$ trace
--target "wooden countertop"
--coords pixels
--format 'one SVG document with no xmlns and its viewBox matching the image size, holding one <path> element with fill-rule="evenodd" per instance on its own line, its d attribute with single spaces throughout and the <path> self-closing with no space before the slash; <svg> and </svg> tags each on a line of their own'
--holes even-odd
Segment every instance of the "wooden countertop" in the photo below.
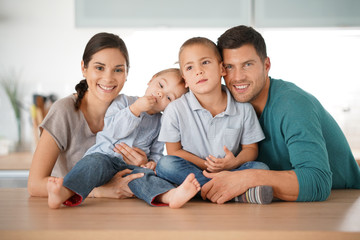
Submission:
<svg viewBox="0 0 360 240">
<path fill-rule="evenodd" d="M 33 153 L 31 152 L 17 152 L 13 153 L 8 154 L 10 155 L 0 156 L 0 170 L 28 170 L 30 169 Z"/>
<path fill-rule="evenodd" d="M 200 200 L 192 200 L 180 209 L 171 209 L 167 207 L 151 207 L 141 200 L 135 199 L 118 200 L 114 199 L 97 199 L 89 198 L 81 205 L 77 207 L 65 207 L 55 210 L 49 209 L 47 205 L 47 198 L 29 197 L 26 188 L 0 189 L 0 239 L 127 239 L 154 239 L 159 240 L 196 239 L 215 240 L 224 239 L 299 239 L 303 240 L 318 239 L 360 239 L 360 190 L 333 190 L 328 200 L 323 202 L 302 203 L 292 202 L 274 202 L 268 205 L 229 203 L 219 205 Z"/>
</svg>

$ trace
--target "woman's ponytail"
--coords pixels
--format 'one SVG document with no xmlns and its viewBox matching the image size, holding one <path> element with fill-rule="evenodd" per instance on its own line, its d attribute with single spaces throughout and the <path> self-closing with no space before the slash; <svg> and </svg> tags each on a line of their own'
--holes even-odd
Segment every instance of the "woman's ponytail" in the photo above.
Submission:
<svg viewBox="0 0 360 240">
<path fill-rule="evenodd" d="M 85 79 L 82 79 L 75 87 L 76 92 L 77 90 L 77 98 L 75 104 L 75 109 L 78 110 L 80 108 L 81 102 L 88 88 L 88 85 Z"/>
</svg>

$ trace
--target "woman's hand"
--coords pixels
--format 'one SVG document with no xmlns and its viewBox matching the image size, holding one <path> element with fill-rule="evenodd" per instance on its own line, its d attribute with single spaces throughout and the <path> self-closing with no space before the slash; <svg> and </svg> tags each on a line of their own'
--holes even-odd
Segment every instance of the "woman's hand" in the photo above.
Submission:
<svg viewBox="0 0 360 240">
<path fill-rule="evenodd" d="M 124 170 L 119 172 L 106 184 L 100 187 L 94 189 L 89 195 L 91 197 L 95 197 L 116 198 L 121 199 L 133 197 L 134 195 L 128 186 L 128 183 L 133 180 L 144 176 L 144 173 L 142 173 L 132 174 L 125 177 L 124 176 L 131 173 L 131 169 L 126 169 Z"/>
<path fill-rule="evenodd" d="M 132 148 L 128 146 L 128 145 L 124 143 L 119 143 L 121 144 L 116 144 L 114 149 L 113 150 L 118 153 L 122 155 L 125 162 L 126 163 L 130 165 L 140 166 L 148 163 L 148 161 L 146 153 L 140 149 L 135 147 Z"/>
</svg>

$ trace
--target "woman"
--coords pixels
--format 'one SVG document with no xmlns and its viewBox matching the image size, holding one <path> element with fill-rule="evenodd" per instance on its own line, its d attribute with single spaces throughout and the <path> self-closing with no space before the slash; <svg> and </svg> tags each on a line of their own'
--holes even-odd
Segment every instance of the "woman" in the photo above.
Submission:
<svg viewBox="0 0 360 240">
<path fill-rule="evenodd" d="M 126 46 L 122 39 L 116 35 L 107 33 L 98 33 L 91 38 L 85 48 L 81 65 L 83 76 L 86 78 L 76 85 L 77 94 L 73 94 L 54 103 L 46 117 L 40 126 L 41 136 L 34 154 L 28 180 L 28 190 L 31 196 L 47 197 L 47 183 L 50 176 L 64 177 L 67 173 L 95 142 L 96 133 L 103 129 L 105 112 L 114 98 L 118 96 L 126 80 L 129 68 L 129 59 Z M 131 171 L 125 170 L 115 175 L 108 183 L 92 191 L 89 196 L 96 197 L 123 198 L 134 196 L 128 186 L 128 182 L 136 178 L 142 177 L 141 173 L 123 177 Z M 138 149 L 125 146 L 118 146 L 118 151 L 123 153 L 125 161 L 138 166 L 147 162 L 146 154 Z"/>
</svg>

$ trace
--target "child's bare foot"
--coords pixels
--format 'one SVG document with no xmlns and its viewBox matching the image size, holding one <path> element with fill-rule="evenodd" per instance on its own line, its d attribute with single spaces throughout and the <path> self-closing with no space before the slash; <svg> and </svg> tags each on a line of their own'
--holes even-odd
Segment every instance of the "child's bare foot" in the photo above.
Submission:
<svg viewBox="0 0 360 240">
<path fill-rule="evenodd" d="M 73 193 L 68 189 L 64 187 L 63 186 L 63 178 L 51 177 L 50 178 L 49 176 L 47 185 L 48 197 L 48 203 L 49 207 L 54 209 L 56 208 L 60 208 L 61 204 L 66 200 L 71 197 Z"/>
<path fill-rule="evenodd" d="M 200 191 L 200 185 L 195 176 L 192 172 L 186 178 L 183 183 L 176 188 L 172 189 L 169 191 L 163 194 L 162 198 L 164 203 L 168 203 L 170 208 L 179 208 L 181 207 L 192 198 L 195 196 L 198 191 Z"/>
</svg>

